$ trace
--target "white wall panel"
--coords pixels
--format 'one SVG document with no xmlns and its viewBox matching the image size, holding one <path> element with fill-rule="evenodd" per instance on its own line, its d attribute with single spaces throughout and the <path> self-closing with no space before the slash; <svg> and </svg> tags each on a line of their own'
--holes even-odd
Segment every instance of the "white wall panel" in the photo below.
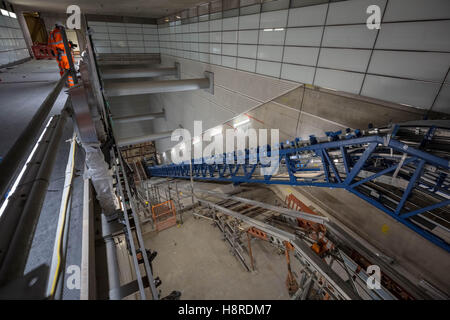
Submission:
<svg viewBox="0 0 450 320">
<path fill-rule="evenodd" d="M 344 71 L 317 68 L 315 80 L 314 85 L 336 90 L 358 94 L 361 87 L 364 76 L 363 74 Z"/>
<path fill-rule="evenodd" d="M 315 80 L 315 85 L 346 92 L 359 94 L 365 80 L 363 95 L 370 96 L 423 108 L 431 105 L 443 80 L 450 82 L 450 76 L 446 76 L 450 63 L 450 24 L 450 20 L 449 0 L 369 0 L 327 1 L 288 0 L 263 3 L 264 12 L 260 13 L 257 5 L 250 10 L 240 10 L 245 15 L 196 23 L 162 26 L 156 31 L 143 25 L 126 25 L 126 38 L 105 32 L 96 41 L 102 45 L 110 41 L 125 41 L 125 46 L 114 48 L 124 48 L 128 45 L 138 51 L 142 48 L 141 38 L 133 38 L 139 28 L 143 29 L 145 51 L 148 45 L 161 46 L 161 53 L 200 61 L 302 83 L 311 83 Z M 367 29 L 367 6 L 377 4 L 386 12 L 380 31 Z M 440 109 L 449 104 L 446 86 L 436 103 Z M 111 28 L 120 28 L 121 24 L 109 24 L 101 23 L 95 26 L 100 31 Z M 296 7 L 286 10 L 288 3 Z M 430 19 L 442 19 L 437 21 L 424 21 Z M 152 34 L 158 39 L 149 39 Z"/>
<path fill-rule="evenodd" d="M 258 42 L 258 30 L 245 30 L 243 31 L 239 31 L 238 37 L 238 41 L 239 43 L 248 44 L 257 44 Z"/>
<path fill-rule="evenodd" d="M 301 66 L 289 64 L 283 64 L 282 67 L 281 78 L 284 79 L 299 82 L 301 83 L 312 84 L 314 76 L 314 72 L 315 68 L 313 67 Z"/>
<path fill-rule="evenodd" d="M 325 47 L 357 48 L 365 48 L 370 49 L 373 47 L 375 39 L 377 34 L 377 30 L 369 30 L 366 25 L 349 25 L 345 26 L 326 26 L 324 32 L 322 45 Z"/>
<path fill-rule="evenodd" d="M 257 46 L 255 45 L 238 45 L 238 56 L 243 57 L 256 59 Z"/>
<path fill-rule="evenodd" d="M 373 5 L 378 5 L 383 13 L 386 2 L 386 0 L 350 0 L 348 1 L 342 1 L 330 3 L 328 12 L 327 21 L 327 25 L 340 24 L 344 24 L 365 23 L 369 15 L 366 12 L 368 6 Z"/>
<path fill-rule="evenodd" d="M 282 59 L 283 51 L 283 47 L 281 46 L 260 46 L 262 45 L 258 46 L 257 57 L 258 59 L 262 60 L 277 61 L 281 61 Z"/>
<path fill-rule="evenodd" d="M 322 48 L 320 52 L 320 56 L 318 62 L 318 66 L 323 67 L 345 70 L 351 71 L 364 72 L 367 68 L 371 52 L 371 50 L 344 49 L 343 49 Z"/>
<path fill-rule="evenodd" d="M 238 58 L 237 61 L 237 68 L 241 70 L 253 72 L 255 72 L 256 68 L 256 60 L 252 59 Z"/>
<path fill-rule="evenodd" d="M 285 30 L 275 31 L 270 31 L 260 30 L 259 33 L 259 44 L 283 45 L 284 43 L 285 35 L 286 31 Z"/>
<path fill-rule="evenodd" d="M 450 53 L 422 52 L 394 51 L 384 51 L 375 50 L 372 57 L 368 72 L 374 74 L 396 76 L 415 79 L 435 81 L 443 81 L 450 65 Z"/>
<path fill-rule="evenodd" d="M 117 23 L 90 21 L 88 23 L 93 32 L 92 37 L 95 49 L 99 53 L 159 53 L 159 40 L 165 40 L 165 45 L 173 45 L 174 48 L 183 49 L 183 42 L 169 42 L 173 40 L 182 41 L 183 37 L 176 34 L 164 35 L 164 30 L 158 30 L 156 25 L 143 24 L 125 23 Z"/>
<path fill-rule="evenodd" d="M 271 62 L 258 60 L 257 63 L 256 68 L 256 72 L 260 74 L 266 75 L 274 77 L 279 77 L 281 68 L 281 63 L 277 62 Z"/>
<path fill-rule="evenodd" d="M 450 1 L 446 0 L 389 0 L 388 6 L 387 6 L 383 21 L 385 22 L 400 21 L 404 21 L 436 19 L 450 19 Z"/>
<path fill-rule="evenodd" d="M 216 19 L 218 20 L 213 20 L 209 21 L 209 30 L 212 31 L 218 31 L 222 30 L 222 19 Z"/>
<path fill-rule="evenodd" d="M 232 56 L 237 56 L 237 45 L 235 44 L 222 44 L 222 54 Z"/>
<path fill-rule="evenodd" d="M 309 26 L 315 26 L 324 25 L 325 21 L 327 9 L 328 4 L 319 5 L 306 7 L 295 8 L 289 10 L 288 23 L 288 27 Z"/>
<path fill-rule="evenodd" d="M 287 29 L 286 35 L 286 39 L 285 43 L 286 45 L 309 46 L 320 46 L 321 39 L 323 27 L 307 27 L 305 28 L 291 28 Z"/>
<path fill-rule="evenodd" d="M 222 30 L 237 30 L 238 28 L 238 21 L 239 17 L 231 17 L 233 18 L 229 18 L 223 19 L 223 23 Z"/>
<path fill-rule="evenodd" d="M 261 28 L 277 28 L 286 27 L 287 24 L 288 10 L 281 10 L 279 11 L 274 11 L 261 13 L 260 29 Z"/>
<path fill-rule="evenodd" d="M 441 90 L 437 98 L 432 110 L 434 111 L 443 112 L 449 114 L 450 112 L 450 85 L 444 85 Z"/>
<path fill-rule="evenodd" d="M 235 68 L 236 68 L 237 59 L 236 57 L 222 56 L 222 65 L 226 67 Z"/>
<path fill-rule="evenodd" d="M 260 14 L 255 14 L 253 15 L 240 16 L 239 18 L 239 29 L 258 29 L 259 27 Z"/>
<path fill-rule="evenodd" d="M 199 22 L 199 32 L 205 32 L 209 31 L 209 21 L 205 21 L 203 22 Z"/>
<path fill-rule="evenodd" d="M 315 66 L 317 58 L 319 52 L 319 48 L 307 47 L 285 47 L 284 52 L 283 62 L 285 62 L 306 65 Z"/>
<path fill-rule="evenodd" d="M 222 34 L 222 42 L 225 43 L 237 43 L 238 36 L 238 32 L 236 31 L 224 31 Z"/>
<path fill-rule="evenodd" d="M 401 23 L 384 23 L 382 25 L 375 49 L 417 50 L 430 51 L 441 51 L 450 52 L 450 35 L 449 37 L 450 23 L 449 19 L 444 21 L 409 22 Z"/>
</svg>

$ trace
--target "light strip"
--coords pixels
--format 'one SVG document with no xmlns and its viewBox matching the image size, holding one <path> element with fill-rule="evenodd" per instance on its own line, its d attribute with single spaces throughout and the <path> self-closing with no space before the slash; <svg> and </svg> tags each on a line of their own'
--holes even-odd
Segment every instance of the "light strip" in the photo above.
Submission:
<svg viewBox="0 0 450 320">
<path fill-rule="evenodd" d="M 250 122 L 250 119 L 248 118 L 246 119 L 235 124 L 234 123 L 234 127 L 238 127 L 248 123 Z"/>
<path fill-rule="evenodd" d="M 9 12 L 7 10 L 1 9 L 0 10 L 1 10 L 1 14 L 5 16 L 9 16 Z"/>
<path fill-rule="evenodd" d="M 22 177 L 26 170 L 27 166 L 31 160 L 37 148 L 49 126 L 53 118 L 53 115 L 49 120 L 45 128 L 39 138 L 37 142 L 34 146 L 27 160 L 16 179 L 9 193 L 7 198 L 3 203 L 0 209 L 0 217 L 1 217 L 8 204 L 9 200 L 9 199 L 14 192 L 15 192 L 18 185 L 22 178 Z"/>
<path fill-rule="evenodd" d="M 9 12 L 9 16 L 13 18 L 17 18 L 16 14 L 12 12 Z"/>
</svg>

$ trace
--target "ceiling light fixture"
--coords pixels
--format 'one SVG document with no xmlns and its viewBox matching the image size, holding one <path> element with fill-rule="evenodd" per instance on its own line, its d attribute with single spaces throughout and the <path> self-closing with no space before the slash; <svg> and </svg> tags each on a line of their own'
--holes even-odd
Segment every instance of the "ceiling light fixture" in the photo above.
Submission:
<svg viewBox="0 0 450 320">
<path fill-rule="evenodd" d="M 212 130 L 210 136 L 213 137 L 211 136 L 215 136 L 222 133 L 222 128 L 221 126 L 213 129 Z"/>
</svg>

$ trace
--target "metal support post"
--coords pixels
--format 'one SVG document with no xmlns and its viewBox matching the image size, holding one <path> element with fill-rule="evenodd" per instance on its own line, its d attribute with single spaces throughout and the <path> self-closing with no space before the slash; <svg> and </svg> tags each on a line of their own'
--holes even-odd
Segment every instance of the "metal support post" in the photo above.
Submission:
<svg viewBox="0 0 450 320">
<path fill-rule="evenodd" d="M 103 80 L 116 79 L 142 78 L 146 78 L 166 76 L 178 76 L 178 70 L 176 67 L 166 68 L 144 67 L 141 66 L 136 68 L 110 68 L 102 69 L 101 76 Z"/>
<path fill-rule="evenodd" d="M 255 271 L 254 262 L 252 251 L 251 242 L 251 236 L 247 231 L 248 247 L 248 248 L 250 260 L 252 270 Z"/>
</svg>

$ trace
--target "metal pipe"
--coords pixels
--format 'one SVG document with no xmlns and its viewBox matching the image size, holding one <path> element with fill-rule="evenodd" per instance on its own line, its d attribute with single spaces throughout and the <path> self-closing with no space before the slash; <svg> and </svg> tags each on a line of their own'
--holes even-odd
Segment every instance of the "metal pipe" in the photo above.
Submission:
<svg viewBox="0 0 450 320">
<path fill-rule="evenodd" d="M 74 85 L 78 83 L 78 81 L 73 59 L 72 50 L 69 46 L 65 27 L 63 26 L 58 26 L 60 29 L 64 46 L 67 59 L 69 63 L 69 67 L 70 67 L 69 71 L 71 74 Z"/>
<path fill-rule="evenodd" d="M 113 237 L 108 237 L 104 239 L 106 248 L 107 267 L 109 287 L 109 300 L 121 300 L 120 291 L 120 283 L 118 262 L 116 250 L 115 241 Z M 102 221 L 104 216 L 102 215 Z"/>
<path fill-rule="evenodd" d="M 142 136 L 118 139 L 117 144 L 118 147 L 122 147 L 124 146 L 147 142 L 166 138 L 171 137 L 172 133 L 172 131 L 166 131 L 168 132 L 155 133 Z"/>
<path fill-rule="evenodd" d="M 14 231 L 12 237 L 7 240 L 8 248 L 2 257 L 0 273 L 0 283 L 5 283 L 6 281 L 18 278 L 22 276 L 24 271 L 40 214 L 48 188 L 53 167 L 61 140 L 63 131 L 68 113 L 66 105 L 70 104 L 70 99 L 68 99 L 54 130 L 50 138 L 43 143 L 46 148 L 45 154 L 40 163 L 37 175 L 30 180 L 31 189 L 24 199 L 17 198 L 13 199 L 25 202 L 22 212 L 16 212 L 20 217 L 15 226 L 9 225 L 0 225 L 3 228 L 12 228 Z"/>
<path fill-rule="evenodd" d="M 141 253 L 144 264 L 144 268 L 146 272 L 149 285 L 153 300 L 159 300 L 159 295 L 156 287 L 152 269 L 148 258 L 147 251 L 143 238 L 140 224 L 139 217 L 136 212 L 134 201 L 130 188 L 127 176 L 125 172 L 124 165 L 120 152 L 118 155 L 119 164 L 123 173 L 124 182 L 125 186 L 125 190 L 128 195 L 129 199 L 129 203 L 131 211 L 135 226 L 135 233 Z M 131 232 L 129 232 L 130 242 L 133 241 L 132 237 Z M 121 183 L 119 180 L 119 184 Z"/>
<path fill-rule="evenodd" d="M 87 177 L 83 177 L 83 201 L 82 234 L 81 265 L 81 275 L 80 296 L 80 300 L 94 300 L 96 296 L 95 261 L 94 218 L 94 207 L 93 194 L 90 179 Z M 88 171 L 86 165 L 84 171 Z"/>
<path fill-rule="evenodd" d="M 142 66 L 139 68 L 116 68 L 106 69 L 102 70 L 102 79 L 106 80 L 107 79 L 112 79 L 135 78 L 140 78 L 166 76 L 175 75 L 179 74 L 177 68 L 172 67 L 168 68 L 155 68 L 149 67 L 143 68 Z"/>
<path fill-rule="evenodd" d="M 110 97 L 116 96 L 139 95 L 144 94 L 163 93 L 183 91 L 189 91 L 208 88 L 210 87 L 210 78 L 200 78 L 198 79 L 170 80 L 163 80 L 155 81 L 151 80 L 141 81 L 119 82 L 109 83 L 105 84 L 106 94 Z"/>
<path fill-rule="evenodd" d="M 109 64 L 106 62 L 100 63 L 100 60 L 98 64 L 98 68 L 102 71 L 108 69 L 118 69 L 139 68 L 144 68 L 142 67 L 149 68 L 156 68 L 160 66 L 160 64 L 158 63 L 149 63 L 145 62 L 141 63 L 132 63 L 128 62 L 127 64 L 119 64 L 113 63 Z"/>
<path fill-rule="evenodd" d="M 150 113 L 138 115 L 134 115 L 117 117 L 113 117 L 113 122 L 116 123 L 124 123 L 135 122 L 139 121 L 150 120 L 158 118 L 162 118 L 166 115 L 165 114 L 164 112 L 161 112 L 157 113 Z"/>
<path fill-rule="evenodd" d="M 10 149 L 0 164 L 0 192 L 3 198 L 17 169 L 22 162 L 21 160 L 25 157 L 25 154 L 35 140 L 44 122 L 52 108 L 56 99 L 58 96 L 67 78 L 69 71 L 66 71 L 43 102 L 35 114 L 32 119 L 11 148 Z"/>
</svg>

